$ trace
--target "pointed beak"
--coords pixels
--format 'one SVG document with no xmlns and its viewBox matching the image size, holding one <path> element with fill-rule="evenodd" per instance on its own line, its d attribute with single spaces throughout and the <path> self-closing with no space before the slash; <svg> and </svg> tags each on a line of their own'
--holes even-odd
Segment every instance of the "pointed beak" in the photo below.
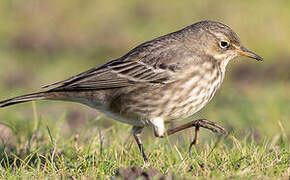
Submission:
<svg viewBox="0 0 290 180">
<path fill-rule="evenodd" d="M 263 58 L 258 55 L 255 53 L 251 51 L 250 51 L 247 49 L 243 47 L 240 49 L 236 49 L 236 51 L 239 55 L 249 57 L 255 59 L 259 61 L 263 61 Z"/>
</svg>

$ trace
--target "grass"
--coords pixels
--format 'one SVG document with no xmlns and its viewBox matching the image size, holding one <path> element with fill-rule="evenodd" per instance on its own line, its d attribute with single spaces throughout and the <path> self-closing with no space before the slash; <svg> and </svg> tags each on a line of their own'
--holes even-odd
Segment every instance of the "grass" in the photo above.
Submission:
<svg viewBox="0 0 290 180">
<path fill-rule="evenodd" d="M 202 129 L 201 144 L 193 148 L 189 154 L 188 149 L 190 141 L 193 136 L 193 130 L 181 132 L 167 139 L 158 139 L 153 137 L 150 128 L 144 133 L 144 144 L 152 166 L 168 177 L 173 176 L 181 178 L 209 178 L 220 179 L 229 178 L 240 179 L 290 177 L 290 158 L 288 122 L 286 121 L 288 116 L 287 106 L 283 107 L 280 103 L 288 103 L 278 85 L 276 91 L 272 88 L 264 86 L 264 92 L 271 91 L 272 93 L 279 92 L 275 99 L 270 98 L 266 99 L 271 106 L 279 106 L 275 109 L 271 108 L 260 99 L 265 94 L 254 95 L 257 101 L 252 101 L 250 95 L 246 96 L 236 97 L 237 93 L 243 96 L 243 93 L 230 91 L 227 83 L 225 88 L 220 93 L 228 93 L 225 97 L 218 95 L 204 112 L 200 113 L 196 118 L 206 116 L 219 122 L 232 131 L 228 136 L 218 136 Z M 67 133 L 67 115 L 63 114 L 59 116 L 57 120 L 41 116 L 40 109 L 48 103 L 32 103 L 30 119 L 26 119 L 22 117 L 9 117 L 7 122 L 13 129 L 15 135 L 13 144 L 1 146 L 1 163 L 0 170 L 1 178 L 42 178 L 46 177 L 55 178 L 90 178 L 105 179 L 113 177 L 120 168 L 124 167 L 143 166 L 142 157 L 131 135 L 129 126 L 100 116 L 90 121 L 84 121 L 85 125 L 74 132 Z M 231 104 L 231 109 L 225 106 L 221 106 L 222 100 Z M 29 103 L 22 106 L 28 108 Z M 284 117 L 278 121 L 276 117 Z M 266 109 L 269 114 L 264 114 Z M 267 115 L 272 115 L 267 119 Z"/>
<path fill-rule="evenodd" d="M 150 129 L 144 133 L 143 141 L 152 166 L 164 175 L 182 178 L 223 179 L 264 179 L 289 178 L 290 174 L 290 120 L 290 83 L 289 68 L 290 2 L 281 0 L 270 3 L 266 0 L 256 1 L 245 0 L 241 1 L 173 1 L 159 2 L 129 0 L 125 3 L 121 1 L 100 0 L 94 1 L 62 0 L 38 1 L 28 0 L 24 3 L 20 0 L 3 0 L 0 5 L 0 100 L 37 90 L 40 86 L 58 81 L 90 68 L 121 56 L 138 44 L 169 32 L 174 31 L 199 20 L 217 20 L 229 25 L 237 32 L 245 46 L 262 56 L 266 61 L 260 63 L 242 58 L 232 61 L 229 65 L 224 84 L 210 103 L 200 112 L 191 118 L 206 118 L 218 122 L 231 132 L 227 137 L 217 136 L 202 129 L 200 144 L 188 154 L 188 148 L 193 135 L 192 129 L 177 134 L 167 139 L 154 138 Z M 86 178 L 111 179 L 121 167 L 143 166 L 143 160 L 131 135 L 131 127 L 106 118 L 96 111 L 77 104 L 54 102 L 39 102 L 35 103 L 0 109 L 0 179 L 26 179 L 63 178 L 82 179 Z"/>
<path fill-rule="evenodd" d="M 7 147 L 2 149 L 1 154 L 1 165 L 0 170 L 1 178 L 42 178 L 46 177 L 57 178 L 66 178 L 70 177 L 77 178 L 91 178 L 95 177 L 99 179 L 109 178 L 113 176 L 120 167 L 135 166 L 143 166 L 143 161 L 141 156 L 133 141 L 126 129 L 117 126 L 99 131 L 95 128 L 89 127 L 81 133 L 72 137 L 64 138 L 58 135 L 59 131 L 52 132 L 47 128 L 43 130 L 43 137 L 37 137 L 33 135 L 30 139 L 25 140 L 20 144 L 25 144 L 25 146 L 18 144 L 14 149 L 9 151 Z M 285 177 L 289 176 L 289 156 L 290 158 L 289 147 L 281 135 L 271 140 L 267 139 L 262 140 L 260 144 L 256 142 L 250 133 L 240 140 L 238 140 L 236 135 L 230 135 L 225 138 L 215 138 L 208 142 L 203 142 L 195 148 L 189 154 L 187 150 L 190 141 L 181 144 L 177 140 L 174 144 L 168 140 L 155 140 L 145 141 L 146 152 L 150 152 L 149 158 L 152 166 L 168 176 L 173 174 L 178 177 L 190 178 L 194 177 L 213 178 L 246 178 Z M 117 137 L 122 133 L 128 140 L 122 141 Z M 88 131 L 96 136 L 88 136 Z"/>
</svg>

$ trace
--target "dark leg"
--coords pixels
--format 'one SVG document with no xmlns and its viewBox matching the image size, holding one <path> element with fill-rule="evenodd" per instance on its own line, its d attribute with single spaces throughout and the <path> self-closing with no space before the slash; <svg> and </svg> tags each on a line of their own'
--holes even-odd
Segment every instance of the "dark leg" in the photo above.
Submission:
<svg viewBox="0 0 290 180">
<path fill-rule="evenodd" d="M 140 151 L 141 151 L 145 164 L 149 164 L 149 161 L 147 155 L 145 153 L 144 148 L 142 144 L 141 139 L 140 139 L 143 128 L 144 127 L 139 127 L 133 126 L 132 131 L 133 135 L 138 146 Z"/>
<path fill-rule="evenodd" d="M 187 129 L 194 126 L 195 128 L 195 135 L 193 140 L 190 145 L 189 150 L 190 151 L 192 147 L 192 145 L 194 145 L 198 144 L 199 132 L 200 127 L 201 127 L 205 128 L 211 131 L 216 133 L 221 132 L 219 133 L 227 134 L 226 130 L 222 127 L 217 124 L 217 123 L 210 121 L 206 119 L 198 119 L 177 127 L 167 130 L 166 134 L 164 135 L 168 136 L 180 131 Z"/>
<path fill-rule="evenodd" d="M 195 133 L 193 141 L 191 142 L 189 148 L 189 153 L 191 150 L 193 145 L 197 145 L 199 142 L 198 138 L 199 140 L 199 132 L 200 126 L 197 122 L 197 124 L 195 128 Z"/>
</svg>

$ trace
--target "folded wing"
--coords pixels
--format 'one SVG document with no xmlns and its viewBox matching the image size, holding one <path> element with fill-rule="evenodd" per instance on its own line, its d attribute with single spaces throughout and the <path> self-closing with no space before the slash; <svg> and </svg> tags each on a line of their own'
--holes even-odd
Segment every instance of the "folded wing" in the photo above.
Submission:
<svg viewBox="0 0 290 180">
<path fill-rule="evenodd" d="M 46 88 L 49 87 L 58 86 L 49 91 L 60 91 L 67 90 L 65 91 L 92 90 L 109 89 L 129 86 L 138 83 L 166 83 L 170 77 L 170 73 L 165 69 L 163 69 L 146 64 L 140 61 L 126 61 L 116 60 L 108 63 L 102 66 L 88 70 L 89 71 L 84 72 L 65 80 L 44 87 Z"/>
</svg>

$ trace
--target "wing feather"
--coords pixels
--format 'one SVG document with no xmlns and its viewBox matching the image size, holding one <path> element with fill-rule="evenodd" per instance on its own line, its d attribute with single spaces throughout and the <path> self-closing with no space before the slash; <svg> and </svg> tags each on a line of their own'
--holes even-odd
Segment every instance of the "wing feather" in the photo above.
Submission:
<svg viewBox="0 0 290 180">
<path fill-rule="evenodd" d="M 94 68 L 62 81 L 46 86 L 45 87 L 59 86 L 50 90 L 51 91 L 55 91 L 70 90 L 74 91 L 83 90 L 92 90 L 107 89 L 124 87 L 133 85 L 137 83 L 163 83 L 167 81 L 170 77 L 169 73 L 166 70 L 154 67 L 139 61 L 123 61 L 119 60 L 110 62 L 98 68 Z"/>
</svg>

